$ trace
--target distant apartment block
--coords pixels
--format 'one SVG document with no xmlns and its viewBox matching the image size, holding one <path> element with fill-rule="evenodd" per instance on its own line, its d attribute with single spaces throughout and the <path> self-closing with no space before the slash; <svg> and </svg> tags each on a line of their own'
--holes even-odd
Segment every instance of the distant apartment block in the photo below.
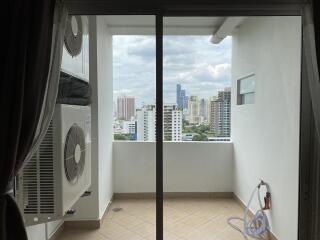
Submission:
<svg viewBox="0 0 320 240">
<path fill-rule="evenodd" d="M 173 104 L 166 104 L 165 106 L 164 104 L 163 115 L 163 122 L 164 140 L 167 141 L 182 141 L 182 117 L 183 119 L 182 110 L 177 105 Z"/>
<path fill-rule="evenodd" d="M 165 104 L 163 114 L 163 132 L 165 141 L 182 141 L 182 110 L 175 104 Z M 137 119 L 137 141 L 155 141 L 155 123 L 156 125 L 155 116 L 155 105 L 144 105 L 141 109 L 137 109 L 136 113 Z"/>
<path fill-rule="evenodd" d="M 122 96 L 117 98 L 117 118 L 120 119 L 128 121 L 132 119 L 131 118 L 135 116 L 135 99 L 134 97 Z"/>
<path fill-rule="evenodd" d="M 224 91 L 220 91 L 219 90 L 217 99 L 211 101 L 210 104 L 210 116 L 209 120 L 210 130 L 215 133 L 216 136 L 223 137 L 229 137 L 230 135 L 231 110 L 231 89 L 229 88 L 225 88 Z"/>
<path fill-rule="evenodd" d="M 123 133 L 126 134 L 135 134 L 136 132 L 136 122 L 134 121 L 123 121 L 123 126 L 122 130 L 123 128 Z"/>
<path fill-rule="evenodd" d="M 115 101 L 113 101 L 113 116 L 114 118 L 117 117 L 117 110 Z"/>
<path fill-rule="evenodd" d="M 197 96 L 190 96 L 188 102 L 188 109 L 189 115 L 188 119 L 190 124 L 199 124 L 201 122 L 200 111 L 200 107 L 199 100 Z"/>
<path fill-rule="evenodd" d="M 141 108 L 136 110 L 137 126 L 137 140 L 140 141 L 155 141 L 155 105 L 146 105 Z"/>
<path fill-rule="evenodd" d="M 212 121 L 211 116 L 212 118 L 211 111 L 211 105 L 212 105 L 211 103 L 215 101 L 216 99 L 217 101 L 217 96 L 212 96 L 208 98 L 207 109 L 207 117 L 209 124 L 209 126 Z"/>
</svg>

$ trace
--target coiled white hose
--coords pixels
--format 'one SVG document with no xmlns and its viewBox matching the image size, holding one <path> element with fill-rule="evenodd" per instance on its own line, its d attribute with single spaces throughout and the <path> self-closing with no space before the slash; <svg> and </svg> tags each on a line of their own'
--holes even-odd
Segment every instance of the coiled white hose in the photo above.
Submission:
<svg viewBox="0 0 320 240">
<path fill-rule="evenodd" d="M 262 235 L 270 230 L 268 218 L 264 212 L 260 197 L 260 188 L 263 184 L 267 187 L 267 191 L 269 192 L 269 188 L 268 184 L 262 181 L 254 188 L 249 201 L 246 207 L 243 218 L 239 217 L 230 217 L 227 221 L 230 226 L 241 233 L 245 237 L 243 238 L 248 239 L 248 235 L 249 236 L 256 239 L 262 239 Z M 260 206 L 260 210 L 258 210 L 251 220 L 247 220 L 248 215 L 250 206 L 254 196 L 257 193 Z M 238 220 L 242 221 L 244 225 L 243 230 L 241 229 L 236 225 L 231 222 L 234 220 Z"/>
</svg>

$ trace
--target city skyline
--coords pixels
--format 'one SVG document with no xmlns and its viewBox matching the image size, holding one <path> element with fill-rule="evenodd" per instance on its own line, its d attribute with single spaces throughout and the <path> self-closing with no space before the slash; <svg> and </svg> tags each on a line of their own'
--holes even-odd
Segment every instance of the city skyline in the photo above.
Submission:
<svg viewBox="0 0 320 240">
<path fill-rule="evenodd" d="M 207 99 L 196 96 L 186 96 L 181 84 L 176 84 L 176 103 L 172 104 L 168 104 L 164 103 L 163 108 L 163 128 L 165 141 L 209 141 L 209 139 L 223 138 L 230 137 L 231 127 L 231 87 L 225 87 L 223 90 L 219 91 L 217 96 L 213 96 Z M 151 105 L 144 105 L 140 108 L 135 108 L 135 114 L 130 119 L 122 118 L 116 118 L 113 125 L 115 136 L 115 140 L 151 141 L 155 141 L 156 125 L 156 110 L 155 103 Z M 123 107 L 123 100 L 130 99 L 134 101 L 134 97 L 118 97 L 118 102 Z M 184 106 L 185 99 L 188 99 L 188 107 Z"/>
<path fill-rule="evenodd" d="M 164 102 L 169 103 L 176 103 L 176 84 L 181 83 L 187 91 L 186 95 L 195 95 L 201 98 L 207 98 L 211 96 L 217 95 L 218 91 L 230 85 L 231 47 L 231 38 L 226 38 L 221 44 L 215 45 L 210 43 L 209 36 L 164 36 Z M 114 100 L 116 101 L 117 97 L 122 95 L 135 96 L 138 108 L 144 104 L 153 104 L 155 101 L 155 41 L 154 36 L 113 36 L 113 58 L 114 64 L 113 68 L 114 78 Z"/>
<path fill-rule="evenodd" d="M 117 117 L 118 117 L 118 115 L 117 111 L 118 107 L 117 103 L 119 98 L 134 98 L 135 100 L 135 107 L 133 108 L 137 109 L 142 108 L 147 105 L 154 105 L 156 104 L 156 100 L 155 100 L 152 102 L 147 102 L 149 103 L 143 102 L 139 104 L 136 103 L 136 97 L 131 95 L 120 95 L 115 99 L 113 100 L 114 106 L 113 104 L 114 112 L 114 116 Z M 213 97 L 214 98 L 218 98 L 219 92 L 224 91 L 224 90 L 230 88 L 231 90 L 231 87 L 227 85 L 223 88 L 219 89 L 216 89 L 217 91 L 216 95 L 211 95 L 207 97 L 194 95 L 188 94 L 188 90 L 186 89 L 182 89 L 183 92 L 184 90 L 185 96 L 186 98 L 187 96 L 187 107 L 186 105 L 185 109 L 188 109 L 188 99 L 190 96 L 195 97 L 197 97 L 199 101 L 200 104 L 202 100 L 211 101 Z M 171 102 L 163 102 L 164 105 L 172 104 L 176 104 L 180 108 L 177 97 L 175 97 L 175 99 Z M 184 86 L 179 83 L 177 83 L 177 87 L 179 85 Z M 175 88 L 175 92 L 177 95 L 177 91 Z M 202 115 L 201 112 L 200 115 Z"/>
</svg>

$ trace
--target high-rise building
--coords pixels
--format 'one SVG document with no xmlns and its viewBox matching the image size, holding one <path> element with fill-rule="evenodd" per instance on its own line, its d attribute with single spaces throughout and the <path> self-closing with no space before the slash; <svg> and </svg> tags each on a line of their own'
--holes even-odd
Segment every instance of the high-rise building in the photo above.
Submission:
<svg viewBox="0 0 320 240">
<path fill-rule="evenodd" d="M 133 121 L 122 121 L 122 134 L 130 134 L 130 139 L 132 140 L 136 140 L 137 133 L 136 135 L 137 130 L 136 125 L 136 121 L 132 120 Z"/>
<path fill-rule="evenodd" d="M 201 121 L 207 121 L 208 111 L 208 103 L 206 99 L 202 98 L 201 100 L 200 98 L 199 109 L 199 114 L 201 118 Z"/>
<path fill-rule="evenodd" d="M 163 111 L 163 132 L 165 141 L 182 141 L 182 110 L 175 104 L 165 104 Z M 155 105 L 144 105 L 141 109 L 137 109 L 136 113 L 137 119 L 137 141 L 155 141 L 155 135 L 156 137 L 155 128 L 155 123 L 156 125 L 155 116 L 156 116 L 155 111 Z"/>
<path fill-rule="evenodd" d="M 125 134 L 135 134 L 136 132 L 136 122 L 134 121 L 124 121 L 122 122 L 123 128 L 122 126 L 123 131 L 121 131 Z"/>
<path fill-rule="evenodd" d="M 183 108 L 183 104 L 181 100 L 182 100 L 181 97 L 181 84 L 177 84 L 176 87 L 176 102 L 179 107 Z"/>
<path fill-rule="evenodd" d="M 178 107 L 182 109 L 187 109 L 188 107 L 188 97 L 186 95 L 186 90 L 182 89 L 181 84 L 177 84 L 176 89 L 176 102 Z"/>
<path fill-rule="evenodd" d="M 231 89 L 229 88 L 225 88 L 224 91 L 220 91 L 219 90 L 217 99 L 211 101 L 210 104 L 210 117 L 209 122 L 210 126 L 210 130 L 215 133 L 216 136 L 223 137 L 229 137 L 230 135 L 231 109 Z"/>
<path fill-rule="evenodd" d="M 129 121 L 133 117 L 135 116 L 135 98 L 133 97 L 125 96 L 121 96 L 117 98 L 117 118 L 120 119 Z"/>
<path fill-rule="evenodd" d="M 217 96 L 212 96 L 208 98 L 207 109 L 207 117 L 209 124 L 210 125 L 212 121 L 211 106 L 214 101 L 217 100 Z"/>
<path fill-rule="evenodd" d="M 188 100 L 188 109 L 189 115 L 188 117 L 189 123 L 194 124 L 199 124 L 201 119 L 200 116 L 199 112 L 200 108 L 199 100 L 197 96 L 190 96 Z"/>
<path fill-rule="evenodd" d="M 185 89 L 184 91 L 184 98 L 183 105 L 183 109 L 188 109 L 188 96 L 185 95 Z"/>
<path fill-rule="evenodd" d="M 137 140 L 140 141 L 155 141 L 155 121 L 156 117 L 155 110 L 155 105 L 144 105 L 141 109 L 137 109 L 136 111 L 137 123 Z"/>
<path fill-rule="evenodd" d="M 177 106 L 178 105 L 172 104 L 166 104 L 164 105 L 163 114 L 163 128 L 164 140 L 167 141 L 182 141 L 182 109 Z"/>
</svg>

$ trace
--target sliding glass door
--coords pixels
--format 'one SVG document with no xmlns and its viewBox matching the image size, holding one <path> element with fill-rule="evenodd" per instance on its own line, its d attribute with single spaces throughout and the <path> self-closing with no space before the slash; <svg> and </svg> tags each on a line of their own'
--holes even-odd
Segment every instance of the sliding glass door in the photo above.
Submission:
<svg viewBox="0 0 320 240">
<path fill-rule="evenodd" d="M 103 229 L 103 234 L 109 239 L 134 239 L 139 240 L 156 238 L 156 204 L 155 200 L 156 186 L 156 123 L 156 80 L 156 48 L 155 25 L 155 15 L 108 15 L 105 19 L 108 34 L 112 35 L 112 48 L 109 53 L 112 53 L 113 73 L 113 85 L 114 119 L 113 127 L 114 135 L 113 149 L 114 163 L 114 198 Z"/>
</svg>

